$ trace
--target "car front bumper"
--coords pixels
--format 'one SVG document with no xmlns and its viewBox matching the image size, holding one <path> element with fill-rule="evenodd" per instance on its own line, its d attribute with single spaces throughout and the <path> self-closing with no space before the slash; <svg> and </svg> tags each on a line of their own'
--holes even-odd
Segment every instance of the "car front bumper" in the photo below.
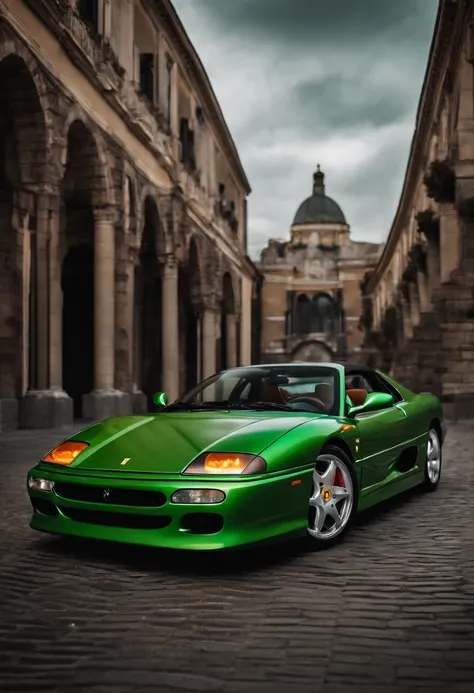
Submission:
<svg viewBox="0 0 474 693">
<path fill-rule="evenodd" d="M 289 473 L 251 480 L 218 481 L 210 478 L 168 478 L 133 475 L 126 479 L 105 473 L 81 473 L 77 470 L 52 469 L 39 463 L 27 476 L 53 481 L 55 485 L 52 491 L 27 490 L 34 510 L 30 523 L 32 528 L 46 533 L 165 548 L 196 550 L 218 550 L 274 540 L 283 535 L 297 536 L 306 534 L 308 511 L 308 499 L 311 491 L 312 468 L 301 469 Z M 178 504 L 170 502 L 173 492 L 184 489 L 216 489 L 225 493 L 225 500 L 217 504 Z M 142 503 L 143 494 L 157 493 L 161 497 L 159 508 Z"/>
</svg>

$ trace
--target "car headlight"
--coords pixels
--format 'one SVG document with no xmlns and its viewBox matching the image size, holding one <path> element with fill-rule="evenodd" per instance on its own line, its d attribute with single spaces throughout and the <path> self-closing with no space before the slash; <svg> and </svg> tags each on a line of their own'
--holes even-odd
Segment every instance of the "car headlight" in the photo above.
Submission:
<svg viewBox="0 0 474 693">
<path fill-rule="evenodd" d="M 184 471 L 185 474 L 202 474 L 237 475 L 260 474 L 266 472 L 266 463 L 264 459 L 258 455 L 238 453 L 228 453 L 212 452 L 202 454 L 187 467 Z"/>
<path fill-rule="evenodd" d="M 53 490 L 55 483 L 54 481 L 48 480 L 42 478 L 34 477 L 30 477 L 28 481 L 28 485 L 30 489 L 38 491 L 49 492 Z"/>
<path fill-rule="evenodd" d="M 83 450 L 85 450 L 89 445 L 88 443 L 77 441 L 66 441 L 55 447 L 45 456 L 41 460 L 45 462 L 58 464 L 63 466 L 67 466 L 71 464 Z"/>
<path fill-rule="evenodd" d="M 216 489 L 182 489 L 173 493 L 171 497 L 171 502 L 175 504 L 219 504 L 225 500 L 225 493 Z"/>
</svg>

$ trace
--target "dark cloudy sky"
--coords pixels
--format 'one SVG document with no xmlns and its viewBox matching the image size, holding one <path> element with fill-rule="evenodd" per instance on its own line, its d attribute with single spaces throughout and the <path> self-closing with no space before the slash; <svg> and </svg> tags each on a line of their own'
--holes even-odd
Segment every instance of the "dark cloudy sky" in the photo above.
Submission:
<svg viewBox="0 0 474 693">
<path fill-rule="evenodd" d="M 249 203 L 249 252 L 256 259 L 268 238 L 287 238 L 292 219 L 300 202 L 311 193 L 313 171 L 319 162 L 326 175 L 326 192 L 339 202 L 351 227 L 354 239 L 380 242 L 386 238 L 398 203 L 438 4 L 438 0 L 174 0 L 175 7 L 206 68 L 235 141 L 253 190 Z"/>
</svg>

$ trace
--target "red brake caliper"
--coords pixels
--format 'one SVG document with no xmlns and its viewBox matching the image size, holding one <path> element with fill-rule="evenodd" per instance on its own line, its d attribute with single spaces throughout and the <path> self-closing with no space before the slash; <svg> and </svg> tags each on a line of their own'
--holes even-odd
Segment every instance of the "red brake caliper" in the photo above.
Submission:
<svg viewBox="0 0 474 693">
<path fill-rule="evenodd" d="M 344 480 L 340 469 L 338 468 L 337 468 L 334 480 L 334 486 L 344 488 Z"/>
</svg>

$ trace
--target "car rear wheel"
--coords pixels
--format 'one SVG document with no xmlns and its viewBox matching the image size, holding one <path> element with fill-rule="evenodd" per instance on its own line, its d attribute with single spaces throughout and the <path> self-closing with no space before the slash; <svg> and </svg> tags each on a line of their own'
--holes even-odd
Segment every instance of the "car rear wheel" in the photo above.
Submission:
<svg viewBox="0 0 474 693">
<path fill-rule="evenodd" d="M 437 489 L 441 478 L 442 458 L 442 448 L 439 433 L 433 428 L 431 428 L 428 433 L 427 451 L 425 469 L 425 478 L 422 488 L 426 491 L 432 492 Z"/>
<path fill-rule="evenodd" d="M 327 446 L 318 457 L 313 472 L 313 485 L 312 492 L 309 502 L 308 525 L 308 532 L 310 543 L 316 548 L 327 548 L 334 545 L 342 540 L 350 529 L 357 511 L 357 481 L 352 463 L 345 453 L 335 446 Z"/>
</svg>

